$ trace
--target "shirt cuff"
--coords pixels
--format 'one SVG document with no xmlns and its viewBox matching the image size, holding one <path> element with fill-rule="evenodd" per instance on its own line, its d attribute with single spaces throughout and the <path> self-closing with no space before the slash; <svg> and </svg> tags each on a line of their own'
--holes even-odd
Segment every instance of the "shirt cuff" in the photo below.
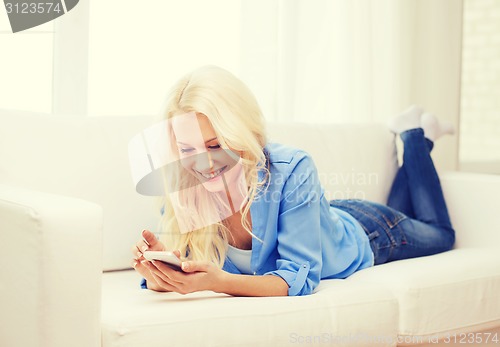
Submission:
<svg viewBox="0 0 500 347">
<path fill-rule="evenodd" d="M 279 276 L 287 282 L 289 287 L 288 292 L 288 296 L 306 295 L 311 294 L 312 290 L 309 290 L 306 285 L 306 281 L 309 273 L 310 268 L 310 264 L 307 262 L 299 266 L 298 271 L 295 271 L 280 269 L 264 274 L 266 275 L 270 274 Z"/>
</svg>

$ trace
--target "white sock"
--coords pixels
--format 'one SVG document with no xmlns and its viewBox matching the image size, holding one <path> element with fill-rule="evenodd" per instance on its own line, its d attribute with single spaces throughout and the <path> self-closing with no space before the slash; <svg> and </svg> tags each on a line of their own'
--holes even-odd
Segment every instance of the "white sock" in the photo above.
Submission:
<svg viewBox="0 0 500 347">
<path fill-rule="evenodd" d="M 423 109 L 415 105 L 409 106 L 409 108 L 399 115 L 393 118 L 388 124 L 389 129 L 393 132 L 397 134 L 412 129 L 420 127 L 420 119 L 423 112 Z"/>
<path fill-rule="evenodd" d="M 446 134 L 450 134 L 450 135 L 454 134 L 455 130 L 451 122 L 440 122 L 435 115 L 428 113 L 424 113 L 421 117 L 421 127 L 423 128 L 425 137 L 434 142 L 442 136 Z"/>
</svg>

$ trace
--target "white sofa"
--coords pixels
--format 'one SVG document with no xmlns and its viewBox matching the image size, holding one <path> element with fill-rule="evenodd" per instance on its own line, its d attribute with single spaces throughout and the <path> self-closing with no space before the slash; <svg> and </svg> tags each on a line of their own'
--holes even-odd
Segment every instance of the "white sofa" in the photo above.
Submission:
<svg viewBox="0 0 500 347">
<path fill-rule="evenodd" d="M 390 263 L 363 270 L 344 280 L 324 280 L 313 295 L 302 297 L 254 298 L 234 297 L 208 292 L 201 292 L 183 296 L 175 293 L 157 293 L 139 288 L 140 276 L 130 269 L 130 249 L 144 228 L 156 230 L 158 211 L 154 198 L 141 196 L 135 192 L 129 172 L 127 145 L 131 137 L 154 122 L 152 117 L 60 117 L 4 111 L 0 116 L 0 275 L 0 346 L 12 347 L 219 346 L 261 346 L 334 345 L 348 346 L 445 345 L 480 345 L 500 345 L 500 220 L 496 201 L 500 195 L 500 177 L 452 172 L 442 174 L 442 183 L 457 236 L 456 249 L 439 255 Z M 303 148 L 313 155 L 328 196 L 334 198 L 363 198 L 384 202 L 397 166 L 394 136 L 381 124 L 349 125 L 271 124 L 270 139 Z"/>
</svg>

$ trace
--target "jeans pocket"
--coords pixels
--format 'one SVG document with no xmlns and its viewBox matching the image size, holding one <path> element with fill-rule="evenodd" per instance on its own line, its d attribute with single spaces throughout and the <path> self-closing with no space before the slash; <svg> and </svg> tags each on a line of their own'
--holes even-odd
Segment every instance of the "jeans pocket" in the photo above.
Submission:
<svg viewBox="0 0 500 347">
<path fill-rule="evenodd" d="M 370 218 L 363 218 L 359 223 L 362 227 L 366 234 L 369 240 L 370 247 L 373 253 L 375 265 L 383 263 L 387 261 L 392 253 L 393 246 L 391 241 L 386 232 L 382 230 L 380 230 L 380 226 L 372 221 L 370 221 Z"/>
<path fill-rule="evenodd" d="M 372 249 L 379 249 L 390 248 L 392 245 L 390 234 L 388 236 L 388 231 L 383 229 L 380 225 L 375 216 L 368 216 L 366 215 L 358 219 L 359 224 L 360 224 L 368 238 Z"/>
</svg>

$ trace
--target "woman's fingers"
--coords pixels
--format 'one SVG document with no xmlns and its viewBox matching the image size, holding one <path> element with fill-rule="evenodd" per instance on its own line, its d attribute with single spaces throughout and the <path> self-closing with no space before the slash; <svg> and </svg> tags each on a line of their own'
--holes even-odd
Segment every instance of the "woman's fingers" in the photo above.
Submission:
<svg viewBox="0 0 500 347">
<path fill-rule="evenodd" d="M 140 240 L 136 245 L 137 250 L 143 253 L 148 250 L 149 250 L 149 247 L 144 240 Z"/>
<path fill-rule="evenodd" d="M 159 261 L 155 261 L 151 262 L 147 261 L 142 261 L 142 265 L 146 266 L 151 272 L 151 273 L 155 274 L 161 278 L 166 282 L 172 285 L 174 285 L 182 282 L 179 276 L 178 271 L 172 269 L 168 266 Z"/>
<path fill-rule="evenodd" d="M 151 231 L 147 230 L 143 230 L 142 233 L 143 240 L 144 244 L 148 246 L 149 250 L 159 251 L 163 251 L 164 249 L 164 245 L 160 242 L 158 240 L 155 235 Z"/>
<path fill-rule="evenodd" d="M 132 263 L 132 265 L 137 272 L 143 277 L 146 279 L 147 285 L 149 289 L 157 290 L 161 290 L 166 289 L 164 284 L 162 280 L 160 284 L 158 281 L 159 277 L 154 275 L 145 263 L 145 261 L 141 261 L 135 260 Z"/>
<path fill-rule="evenodd" d="M 183 283 L 177 281 L 171 277 L 176 271 L 169 268 L 166 269 L 169 274 L 165 273 L 161 271 L 148 261 L 144 261 L 140 264 L 144 267 L 147 268 L 155 282 L 161 289 L 169 291 L 173 291 L 184 294 L 181 288 L 183 285 Z"/>
<path fill-rule="evenodd" d="M 143 230 L 142 235 L 142 239 L 139 240 L 135 245 L 131 247 L 131 251 L 135 260 L 141 261 L 144 260 L 143 253 L 148 250 L 155 251 L 164 251 L 165 249 L 164 245 L 156 239 L 156 236 L 151 232 L 147 230 Z M 177 256 L 180 257 L 180 252 L 176 252 Z"/>
<path fill-rule="evenodd" d="M 152 276 L 157 285 L 164 290 L 169 291 L 175 292 L 179 292 L 179 289 L 176 287 L 163 280 L 163 279 L 154 273 L 152 273 Z"/>
<path fill-rule="evenodd" d="M 148 246 L 146 245 L 144 241 L 140 240 L 142 241 L 137 242 L 136 245 L 135 245 L 131 247 L 131 251 L 134 257 L 134 259 L 141 260 L 142 257 L 144 252 L 147 250 L 148 250 Z"/>
<path fill-rule="evenodd" d="M 139 273 L 145 277 L 148 283 L 148 288 L 158 291 L 173 291 L 182 294 L 186 294 L 194 291 L 199 290 L 195 277 L 199 275 L 201 272 L 193 273 L 186 273 L 172 269 L 167 265 L 159 261 L 151 262 L 147 260 L 143 260 L 141 261 L 136 261 L 134 267 Z"/>
<path fill-rule="evenodd" d="M 182 263 L 182 269 L 186 272 L 206 272 L 210 269 L 210 264 L 206 262 L 198 261 L 187 261 Z"/>
<path fill-rule="evenodd" d="M 137 272 L 141 275 L 148 280 L 151 278 L 152 278 L 150 270 L 144 266 L 141 262 L 135 259 L 132 261 L 132 265 Z"/>
<path fill-rule="evenodd" d="M 134 257 L 131 264 L 135 270 L 145 278 L 148 283 L 150 283 L 151 287 L 148 284 L 148 288 L 161 291 L 161 289 L 179 292 L 179 289 L 174 286 L 181 284 L 176 279 L 175 275 L 176 271 L 163 264 L 165 266 L 160 268 L 160 269 L 152 264 L 143 257 L 143 253 L 148 250 L 155 251 L 164 251 L 165 249 L 164 245 L 158 241 L 155 235 L 151 232 L 147 230 L 143 230 L 142 237 L 135 245 L 131 247 L 131 251 Z M 180 259 L 180 253 L 178 250 L 173 253 Z"/>
</svg>

